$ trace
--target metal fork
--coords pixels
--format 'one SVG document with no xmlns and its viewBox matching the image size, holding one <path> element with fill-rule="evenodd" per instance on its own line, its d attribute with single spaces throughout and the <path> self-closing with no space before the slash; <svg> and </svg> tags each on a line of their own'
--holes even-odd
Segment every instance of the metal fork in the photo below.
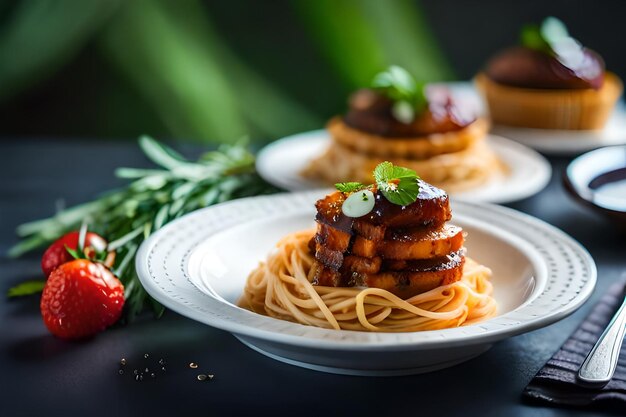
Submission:
<svg viewBox="0 0 626 417">
<path fill-rule="evenodd" d="M 626 296 L 624 301 L 582 364 L 578 372 L 578 379 L 581 384 L 592 387 L 601 387 L 607 384 L 612 378 L 617 365 L 626 329 Z"/>
</svg>

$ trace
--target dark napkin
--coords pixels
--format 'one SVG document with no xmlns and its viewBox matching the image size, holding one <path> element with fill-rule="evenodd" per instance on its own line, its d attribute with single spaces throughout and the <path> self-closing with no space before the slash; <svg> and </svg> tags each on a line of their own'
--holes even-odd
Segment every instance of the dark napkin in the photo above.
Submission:
<svg viewBox="0 0 626 417">
<path fill-rule="evenodd" d="M 621 282 L 612 285 L 587 317 L 578 328 L 536 375 L 525 389 L 523 395 L 526 400 L 538 404 L 546 404 L 590 408 L 596 408 L 618 412 L 626 414 L 626 342 L 622 347 L 618 364 L 614 377 L 605 387 L 598 389 L 585 388 L 577 384 L 576 375 L 582 363 L 624 299 L 625 282 Z"/>
</svg>

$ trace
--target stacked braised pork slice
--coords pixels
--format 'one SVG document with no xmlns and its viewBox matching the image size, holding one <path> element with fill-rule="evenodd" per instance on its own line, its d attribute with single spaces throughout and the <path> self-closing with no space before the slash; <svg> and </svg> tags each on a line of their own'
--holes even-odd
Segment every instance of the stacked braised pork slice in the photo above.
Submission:
<svg viewBox="0 0 626 417">
<path fill-rule="evenodd" d="M 315 254 L 316 262 L 314 266 L 314 285 L 341 287 L 353 286 L 382 288 L 402 298 L 406 298 L 461 279 L 464 261 L 464 234 L 461 228 L 445 223 L 451 219 L 451 213 L 448 196 L 444 191 L 420 180 L 420 190 L 417 200 L 410 205 L 402 206 L 389 202 L 380 191 L 375 193 L 375 204 L 373 210 L 365 216 L 354 218 L 343 215 L 341 207 L 348 195 L 341 192 L 335 192 L 316 202 L 317 213 L 316 217 L 317 231 L 310 245 Z"/>
</svg>

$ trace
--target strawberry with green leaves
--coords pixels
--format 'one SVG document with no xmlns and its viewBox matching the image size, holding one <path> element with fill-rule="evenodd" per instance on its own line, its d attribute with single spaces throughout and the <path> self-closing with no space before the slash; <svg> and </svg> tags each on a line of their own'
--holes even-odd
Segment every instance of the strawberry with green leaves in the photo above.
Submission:
<svg viewBox="0 0 626 417">
<path fill-rule="evenodd" d="M 43 289 L 40 308 L 44 323 L 51 333 L 61 338 L 76 339 L 92 336 L 115 323 L 121 315 L 125 300 L 124 295 L 124 288 L 121 282 L 109 269 L 114 260 L 114 252 L 107 252 L 107 241 L 99 235 L 87 231 L 86 223 L 80 230 L 68 233 L 51 244 L 44 254 L 42 260 L 42 268 L 47 280 Z"/>
<path fill-rule="evenodd" d="M 80 247 L 80 231 L 73 231 L 64 235 L 51 244 L 44 253 L 42 257 L 41 266 L 44 274 L 46 278 L 58 267 L 64 263 L 72 261 L 77 256 L 91 259 L 96 259 L 101 258 L 104 260 L 106 256 L 107 241 L 96 233 L 90 232 L 85 233 L 83 245 Z M 71 251 L 78 251 L 78 255 L 76 256 L 76 252 L 72 255 Z"/>
<path fill-rule="evenodd" d="M 77 339 L 92 336 L 112 325 L 120 318 L 124 304 L 124 287 L 118 278 L 103 264 L 85 259 L 76 259 L 59 266 L 51 272 L 44 288 L 40 304 L 41 313 L 45 324 L 51 333 L 59 337 L 67 339 Z"/>
</svg>

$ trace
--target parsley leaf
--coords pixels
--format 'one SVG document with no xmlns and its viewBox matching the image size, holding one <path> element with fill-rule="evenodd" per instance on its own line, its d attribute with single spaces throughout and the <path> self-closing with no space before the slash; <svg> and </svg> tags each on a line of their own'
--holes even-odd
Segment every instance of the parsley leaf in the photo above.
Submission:
<svg viewBox="0 0 626 417">
<path fill-rule="evenodd" d="M 416 201 L 419 193 L 419 185 L 418 181 L 419 177 L 414 170 L 403 167 L 394 166 L 391 162 L 385 161 L 377 166 L 373 173 L 378 188 L 389 202 L 399 205 L 408 205 Z"/>
<path fill-rule="evenodd" d="M 354 192 L 365 188 L 367 187 L 363 184 L 359 182 L 344 182 L 342 183 L 336 183 L 335 186 L 336 189 L 341 192 L 348 193 Z"/>
<path fill-rule="evenodd" d="M 426 96 L 424 92 L 424 83 L 418 83 L 408 71 L 401 67 L 397 66 L 390 66 L 388 69 L 376 75 L 373 80 L 371 86 L 379 91 L 393 101 L 392 114 L 399 121 L 403 123 L 408 124 L 412 122 L 418 114 L 425 110 L 428 104 Z"/>
<path fill-rule="evenodd" d="M 373 173 L 376 182 L 379 184 L 382 182 L 386 183 L 395 179 L 398 179 L 406 177 L 419 178 L 414 170 L 409 169 L 404 167 L 394 166 L 390 161 L 386 161 L 377 165 Z"/>
<path fill-rule="evenodd" d="M 44 280 L 34 280 L 21 283 L 9 289 L 7 293 L 8 297 L 14 297 L 25 296 L 34 294 L 38 293 L 42 291 L 45 285 L 46 281 Z"/>
</svg>

